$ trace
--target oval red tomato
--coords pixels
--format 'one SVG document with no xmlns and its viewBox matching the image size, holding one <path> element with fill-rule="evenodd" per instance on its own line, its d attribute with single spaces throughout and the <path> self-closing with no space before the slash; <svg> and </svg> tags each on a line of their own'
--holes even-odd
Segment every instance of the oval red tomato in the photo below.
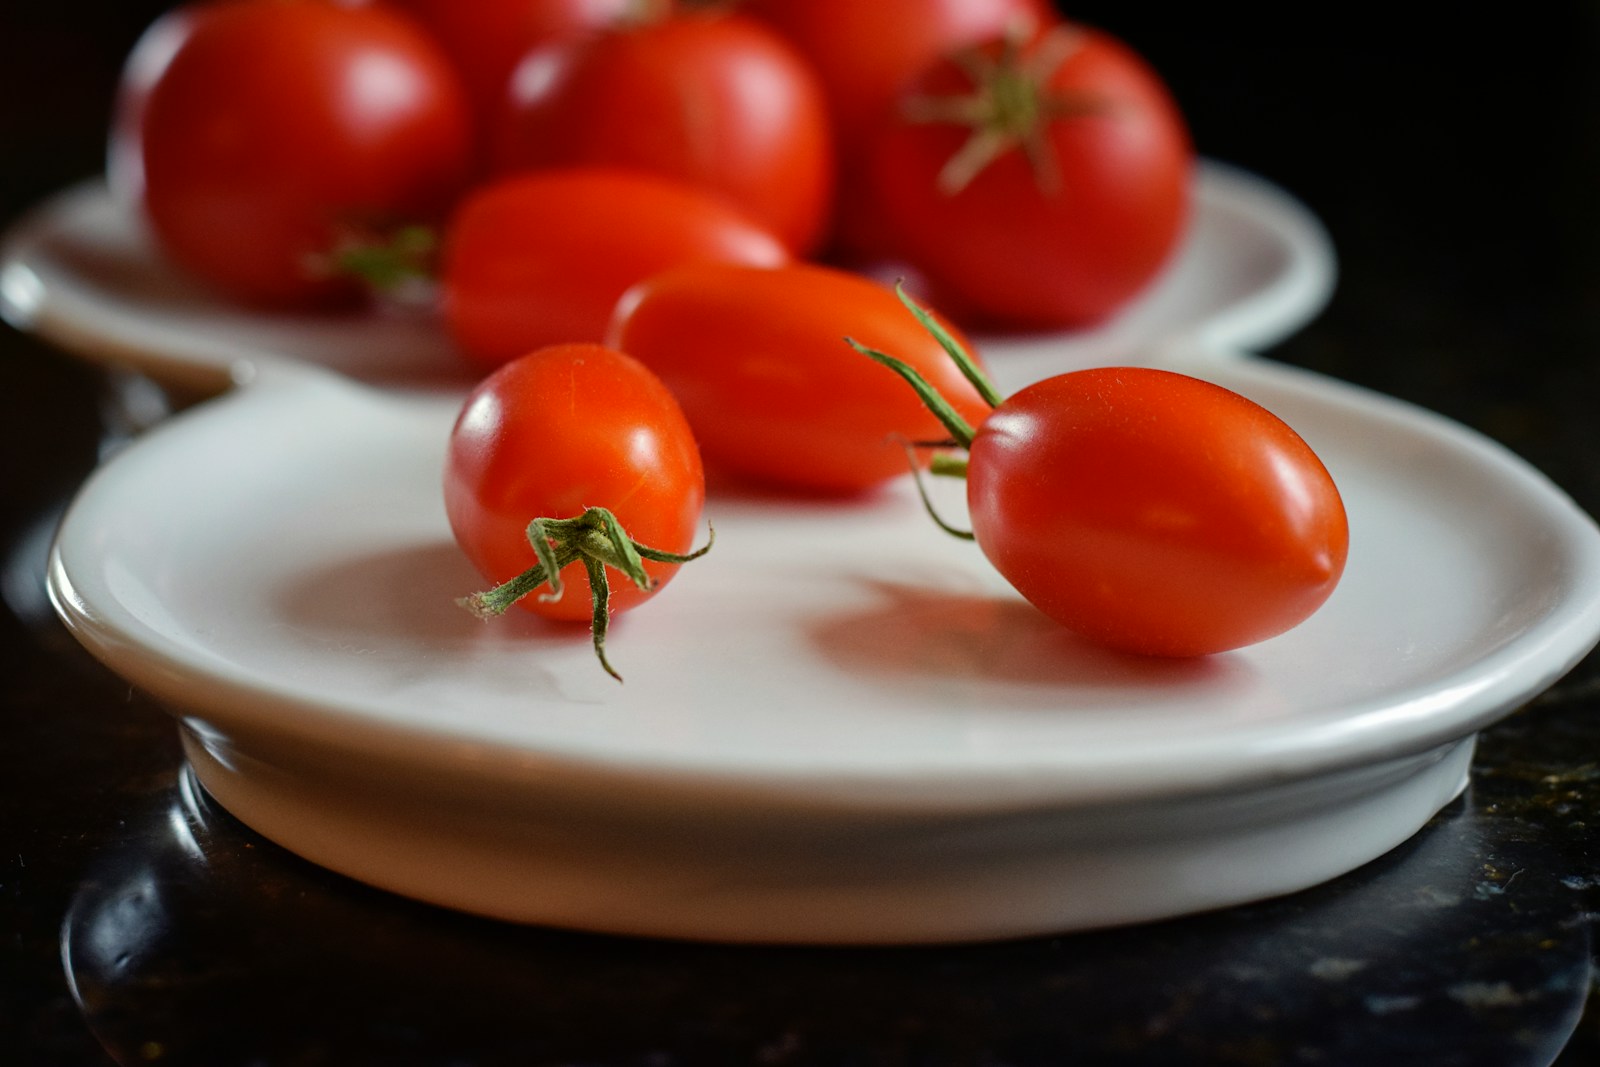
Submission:
<svg viewBox="0 0 1600 1067">
<path fill-rule="evenodd" d="M 500 585 L 539 563 L 527 532 L 531 520 L 577 518 L 593 507 L 609 508 L 630 538 L 653 549 L 680 555 L 688 553 L 698 527 L 705 494 L 701 463 L 691 431 L 672 395 L 646 368 L 626 355 L 591 343 L 549 347 L 512 361 L 485 379 L 468 397 L 450 435 L 444 474 L 444 504 L 450 527 L 463 552 L 488 582 Z M 576 561 L 560 571 L 565 590 L 557 600 L 525 595 L 517 605 L 551 619 L 590 620 L 592 591 L 584 565 Z M 677 564 L 644 560 L 652 588 L 642 589 L 627 580 L 610 582 L 609 610 L 612 615 L 641 603 L 670 582 Z"/>
<path fill-rule="evenodd" d="M 1157 75 L 1130 49 L 1101 31 L 1059 25 L 1018 47 L 994 41 L 962 62 L 942 62 L 911 86 L 901 99 L 902 119 L 888 124 L 874 141 L 868 174 L 870 202 L 882 213 L 898 251 L 937 287 L 943 303 L 970 320 L 1021 327 L 1076 327 L 1105 317 L 1144 289 L 1171 257 L 1187 219 L 1193 154 L 1183 118 Z"/>
<path fill-rule="evenodd" d="M 669 271 L 643 282 L 622 300 L 607 338 L 651 368 L 678 396 L 709 466 L 758 482 L 825 492 L 857 492 L 908 472 L 904 441 L 945 437 L 941 425 L 901 381 L 848 347 L 844 337 L 890 352 L 918 368 L 966 415 L 980 415 L 989 409 L 938 344 L 911 316 L 890 290 L 862 276 L 808 264 L 767 270 L 701 263 Z"/>
<path fill-rule="evenodd" d="M 727 13 L 688 12 L 681 15 L 617 28 L 534 51 L 513 75 L 506 109 L 493 135 L 492 157 L 495 173 L 574 164 L 607 165 L 645 170 L 722 194 L 802 254 L 816 247 L 828 222 L 833 189 L 833 144 L 823 94 L 812 71 L 787 43 L 760 22 Z"/>
<path fill-rule="evenodd" d="M 361 289 L 332 270 L 332 257 L 345 237 L 440 218 L 461 190 L 471 158 L 470 118 L 463 91 L 439 48 L 408 19 L 374 7 L 348 7 L 311 0 L 225 0 L 193 8 L 194 21 L 147 94 L 141 129 L 145 205 L 159 246 L 178 264 L 235 298 L 259 304 L 289 304 L 350 297 Z"/>
<path fill-rule="evenodd" d="M 969 449 L 968 498 L 973 533 L 988 559 L 1027 600 L 1073 631 L 1109 647 L 1143 654 L 1194 656 L 1237 648 L 1272 637 L 1302 622 L 1328 598 L 1342 575 L 1348 548 L 1348 521 L 1336 486 L 1316 454 L 1290 427 L 1264 408 L 1229 390 L 1188 376 L 1147 368 L 1105 368 L 1068 373 L 1027 387 L 1006 400 L 979 426 Z"/>
<path fill-rule="evenodd" d="M 629 287 L 661 271 L 685 262 L 714 261 L 773 266 L 789 261 L 786 249 L 776 237 L 712 194 L 645 174 L 607 169 L 579 168 L 537 172 L 509 178 L 478 189 L 464 201 L 446 230 L 440 274 L 442 308 L 448 328 L 466 357 L 491 368 L 545 344 L 602 340 L 616 302 Z"/>
</svg>

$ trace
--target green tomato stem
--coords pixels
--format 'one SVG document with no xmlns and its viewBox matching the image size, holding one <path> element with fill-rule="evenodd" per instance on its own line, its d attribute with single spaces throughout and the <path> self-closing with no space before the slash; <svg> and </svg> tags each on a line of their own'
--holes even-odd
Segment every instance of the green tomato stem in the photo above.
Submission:
<svg viewBox="0 0 1600 1067">
<path fill-rule="evenodd" d="M 991 408 L 998 407 L 1005 399 L 985 373 L 971 353 L 925 308 L 912 299 L 906 291 L 903 282 L 896 282 L 895 293 L 901 302 L 924 328 L 930 333 L 956 365 L 963 375 Z"/>
<path fill-rule="evenodd" d="M 336 274 L 359 279 L 377 293 L 387 295 L 401 290 L 406 286 L 433 282 L 437 272 L 438 236 L 432 228 L 420 225 L 406 225 L 388 232 L 351 233 L 342 238 L 332 253 L 332 269 Z"/>
<path fill-rule="evenodd" d="M 707 544 L 687 554 L 670 553 L 633 541 L 612 512 L 602 507 L 590 507 L 578 516 L 564 519 L 538 518 L 529 523 L 526 534 L 539 562 L 517 576 L 493 588 L 458 600 L 460 605 L 482 619 L 498 616 L 522 599 L 547 584 L 550 591 L 539 594 L 542 600 L 555 601 L 565 593 L 560 570 L 580 560 L 588 577 L 591 594 L 591 633 L 594 650 L 602 668 L 619 682 L 623 679 L 610 663 L 604 648 L 609 620 L 610 587 L 607 567 L 620 571 L 641 590 L 648 591 L 655 585 L 643 565 L 644 560 L 680 564 L 698 559 L 711 549 L 716 533 L 709 526 Z"/>
<path fill-rule="evenodd" d="M 916 392 L 925 405 L 945 427 L 950 436 L 949 442 L 905 442 L 908 460 L 923 507 L 934 523 L 948 534 L 966 540 L 976 540 L 975 533 L 951 525 L 939 515 L 928 493 L 917 451 L 918 447 L 945 449 L 956 447 L 969 452 L 977 432 L 954 407 L 923 375 L 905 361 L 866 346 L 847 336 L 846 342 L 860 353 L 899 374 Z M 926 309 L 922 307 L 906 293 L 903 284 L 896 283 L 895 294 L 922 326 L 935 338 L 963 375 L 991 408 L 998 407 L 1004 399 L 972 354 Z M 935 476 L 965 478 L 968 471 L 968 457 L 940 450 L 929 459 L 926 470 Z"/>
<path fill-rule="evenodd" d="M 924 483 L 922 470 L 916 455 L 917 443 L 904 442 L 915 486 L 925 512 L 938 527 L 950 535 L 966 540 L 976 540 L 975 533 L 954 526 L 945 520 L 936 509 Z M 966 468 L 966 459 L 951 456 L 947 453 L 938 453 L 931 458 L 929 469 L 931 473 L 946 474 L 954 466 L 958 464 L 963 476 Z"/>
<path fill-rule="evenodd" d="M 866 346 L 848 337 L 844 340 L 858 352 L 899 374 L 917 393 L 920 399 L 945 427 L 955 444 L 964 449 L 970 447 L 975 435 L 975 430 L 937 390 L 931 383 L 909 364 L 897 358 Z"/>
</svg>

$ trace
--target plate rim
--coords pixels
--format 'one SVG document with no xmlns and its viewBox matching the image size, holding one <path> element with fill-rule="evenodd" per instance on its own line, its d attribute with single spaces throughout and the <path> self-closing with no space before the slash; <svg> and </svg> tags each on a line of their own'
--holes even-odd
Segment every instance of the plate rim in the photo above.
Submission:
<svg viewBox="0 0 1600 1067">
<path fill-rule="evenodd" d="M 237 378 L 273 365 L 301 365 L 330 370 L 314 359 L 283 354 L 252 346 L 240 352 L 209 352 L 129 338 L 114 326 L 138 317 L 117 311 L 110 325 L 94 325 L 103 315 L 79 287 L 53 285 L 38 276 L 32 260 L 39 242 L 78 214 L 92 210 L 121 211 L 103 175 L 88 178 L 44 198 L 0 231 L 0 319 L 88 363 L 139 372 L 188 395 L 207 396 L 223 391 Z M 1194 170 L 1195 218 L 1204 204 L 1219 212 L 1248 215 L 1271 232 L 1289 253 L 1285 269 L 1260 288 L 1201 321 L 1187 325 L 1172 336 L 1194 335 L 1227 347 L 1253 351 L 1271 346 L 1311 322 L 1330 301 L 1337 280 L 1337 265 L 1331 239 L 1317 217 L 1290 193 L 1263 177 L 1231 163 L 1200 156 Z M 1051 334 L 1020 338 L 1001 335 L 977 339 L 1000 349 L 1013 340 L 1049 342 Z M 376 386 L 401 389 L 420 385 L 410 379 L 388 382 L 349 376 Z M 228 306 L 219 299 L 206 303 L 230 315 L 251 316 L 249 309 Z M 1061 339 L 1093 343 L 1096 330 L 1058 334 Z M 438 385 L 464 387 L 460 375 L 439 374 Z M 1114 330 L 1115 316 L 1106 325 Z"/>
<path fill-rule="evenodd" d="M 577 786 L 596 778 L 692 795 L 732 791 L 778 803 L 846 803 L 920 809 L 951 805 L 1106 804 L 1247 787 L 1416 753 L 1474 732 L 1504 716 L 1569 671 L 1600 639 L 1600 526 L 1532 465 L 1476 431 L 1415 405 L 1300 368 L 1201 347 L 1190 353 L 1197 369 L 1213 360 L 1215 372 L 1289 383 L 1303 393 L 1406 426 L 1488 465 L 1558 519 L 1558 542 L 1577 567 L 1559 604 L 1518 637 L 1431 684 L 1353 705 L 1316 738 L 1277 725 L 1252 743 L 1253 763 L 1211 762 L 1208 773 L 1180 773 L 1113 784 L 1116 774 L 1129 770 L 1127 760 L 1096 775 L 1061 781 L 1080 765 L 1048 759 L 1003 769 L 917 765 L 887 775 L 883 767 L 832 765 L 822 770 L 765 766 L 754 768 L 543 747 L 456 733 L 415 722 L 399 723 L 344 700 L 316 701 L 290 689 L 208 670 L 167 636 L 121 609 L 115 597 L 93 588 L 98 576 L 76 546 L 82 536 L 77 516 L 107 479 L 115 479 L 137 444 L 97 471 L 68 512 L 51 550 L 47 586 L 53 606 L 74 636 L 112 668 L 174 706 L 180 719 L 193 717 L 259 743 L 275 734 L 393 761 L 438 769 L 441 736 L 459 746 L 453 765 L 465 773 L 510 784 L 526 780 L 530 763 Z M 410 402 L 327 374 L 274 374 L 160 425 L 151 434 L 179 433 L 193 419 L 231 419 L 230 403 L 264 388 L 337 388 L 379 405 Z M 217 715 L 218 702 L 235 707 Z"/>
</svg>

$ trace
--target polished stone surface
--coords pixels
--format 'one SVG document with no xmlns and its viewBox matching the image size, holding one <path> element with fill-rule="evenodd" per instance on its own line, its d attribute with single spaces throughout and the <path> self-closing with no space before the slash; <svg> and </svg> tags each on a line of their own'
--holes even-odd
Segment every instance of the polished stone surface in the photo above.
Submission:
<svg viewBox="0 0 1600 1067">
<path fill-rule="evenodd" d="M 1579 1067 L 1600 1062 L 1600 1009 L 1593 1005 L 1596 918 L 1600 913 L 1600 661 L 1593 655 L 1537 701 L 1483 735 L 1471 789 L 1404 847 L 1336 882 L 1281 900 L 1136 929 L 954 948 L 848 950 L 714 946 L 643 941 L 504 926 L 424 907 L 355 884 L 301 862 L 245 829 L 192 788 L 168 716 L 84 654 L 56 622 L 42 591 L 48 531 L 73 490 L 128 428 L 105 376 L 0 327 L 0 682 L 0 1062 L 28 1065 L 593 1065 L 647 1067 L 702 1065 L 1398 1064 Z M 1600 15 L 1573 4 L 1525 21 L 1402 31 L 1341 9 L 1338 26 L 1238 29 L 1224 5 L 1177 17 L 1142 4 L 1074 8 L 1146 45 L 1188 106 L 1204 150 L 1267 175 L 1302 197 L 1327 223 L 1341 254 L 1341 287 L 1327 313 L 1273 355 L 1420 402 L 1491 435 L 1545 471 L 1593 514 L 1600 510 Z M 65 1 L 18 17 L 0 39 L 0 144 L 8 145 L 0 219 L 97 166 L 96 132 L 115 59 L 151 9 Z M 34 80 L 73 70 L 42 119 Z"/>
</svg>

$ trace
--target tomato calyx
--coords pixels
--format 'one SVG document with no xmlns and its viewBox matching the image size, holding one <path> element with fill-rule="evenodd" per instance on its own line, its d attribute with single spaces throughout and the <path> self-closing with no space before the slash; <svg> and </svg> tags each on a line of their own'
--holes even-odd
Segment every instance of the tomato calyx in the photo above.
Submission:
<svg viewBox="0 0 1600 1067">
<path fill-rule="evenodd" d="M 499 616 L 523 598 L 548 585 L 549 591 L 537 594 L 544 601 L 560 600 L 566 590 L 559 573 L 572 562 L 581 562 L 588 578 L 592 601 L 591 631 L 594 650 L 603 669 L 619 682 L 623 679 L 610 663 L 604 648 L 609 622 L 610 583 L 605 569 L 609 567 L 622 573 L 640 589 L 648 592 L 655 583 L 643 566 L 643 560 L 675 564 L 689 563 L 710 551 L 716 534 L 709 526 L 707 544 L 685 555 L 657 550 L 631 539 L 610 509 L 591 506 L 574 518 L 535 518 L 527 527 L 527 536 L 539 562 L 517 576 L 493 588 L 458 600 L 458 604 L 484 620 Z"/>
<path fill-rule="evenodd" d="M 914 124 L 952 124 L 968 128 L 968 138 L 937 174 L 938 189 L 948 197 L 960 193 L 990 165 L 1011 151 L 1021 150 L 1031 166 L 1037 186 L 1051 195 L 1062 188 L 1061 170 L 1049 140 L 1049 127 L 1056 121 L 1108 113 L 1111 105 L 1093 94 L 1049 89 L 1049 81 L 1084 45 L 1084 34 L 1070 26 L 1058 26 L 1043 34 L 1032 47 L 1027 47 L 1026 26 L 1002 35 L 997 53 L 978 47 L 954 53 L 950 59 L 970 81 L 970 91 L 953 94 L 916 94 L 902 101 L 902 117 Z"/>
<path fill-rule="evenodd" d="M 434 228 L 420 224 L 405 224 L 386 230 L 349 227 L 337 237 L 332 252 L 313 266 L 326 276 L 352 278 L 363 284 L 372 294 L 388 303 L 400 305 L 431 306 L 435 299 L 440 245 L 438 233 Z"/>
</svg>

